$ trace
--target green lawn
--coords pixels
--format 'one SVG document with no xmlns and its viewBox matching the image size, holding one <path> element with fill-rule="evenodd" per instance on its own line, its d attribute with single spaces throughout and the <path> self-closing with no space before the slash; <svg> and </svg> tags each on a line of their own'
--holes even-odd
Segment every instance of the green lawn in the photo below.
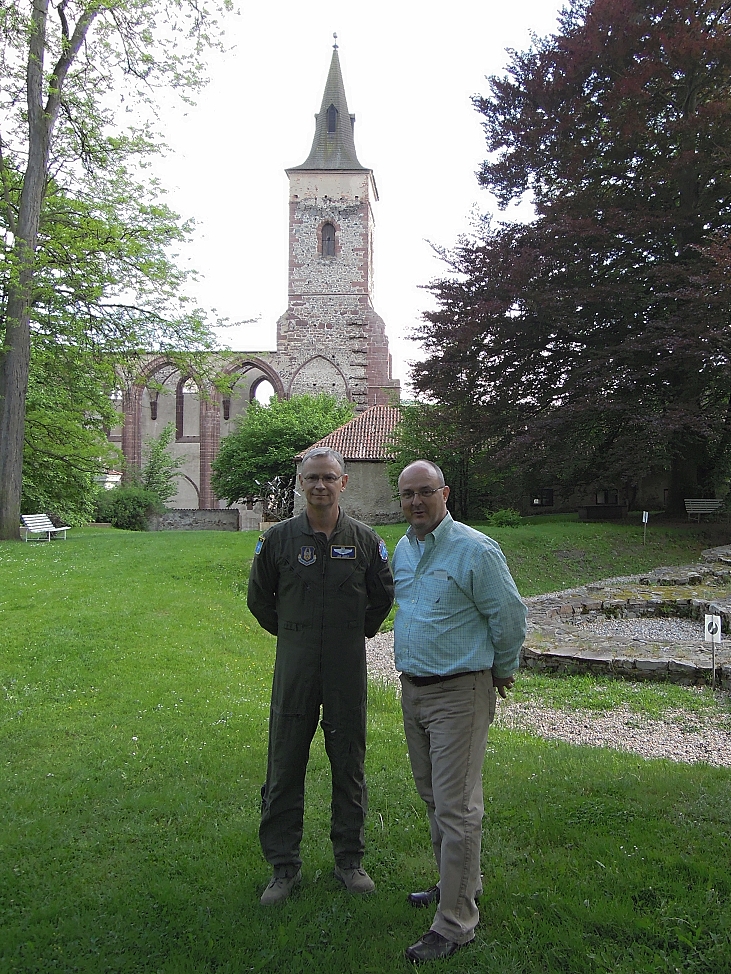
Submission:
<svg viewBox="0 0 731 974">
<path fill-rule="evenodd" d="M 86 528 L 52 543 L 0 543 L 0 972 L 97 972 L 229 974 L 248 971 L 385 972 L 408 969 L 402 950 L 429 927 L 429 912 L 409 909 L 404 894 L 434 881 L 425 816 L 411 780 L 395 693 L 376 684 L 370 694 L 368 772 L 370 791 L 367 866 L 379 889 L 363 901 L 346 895 L 334 882 L 328 834 L 329 778 L 321 741 L 316 738 L 308 778 L 303 888 L 280 908 L 263 910 L 257 900 L 269 875 L 257 842 L 259 792 L 265 770 L 267 718 L 274 640 L 260 631 L 245 607 L 245 586 L 256 534 L 190 533 L 137 534 Z M 448 962 L 450 972 L 554 972 L 562 974 L 731 971 L 731 774 L 728 770 L 647 760 L 602 749 L 578 748 L 495 729 L 487 755 L 483 915 L 476 944 Z M 657 565 L 695 561 L 701 548 L 725 541 L 713 527 L 652 528 L 643 548 L 641 525 L 582 525 L 568 519 L 536 519 L 517 529 L 495 529 L 524 595 Z M 571 697 L 596 697 L 596 685 L 575 681 Z M 661 713 L 666 698 L 644 689 L 648 708 Z M 624 699 L 621 683 L 607 688 L 605 706 Z M 404 527 L 382 529 L 391 547 Z M 705 706 L 727 706 L 709 695 Z M 677 687 L 670 705 L 684 698 Z"/>
</svg>

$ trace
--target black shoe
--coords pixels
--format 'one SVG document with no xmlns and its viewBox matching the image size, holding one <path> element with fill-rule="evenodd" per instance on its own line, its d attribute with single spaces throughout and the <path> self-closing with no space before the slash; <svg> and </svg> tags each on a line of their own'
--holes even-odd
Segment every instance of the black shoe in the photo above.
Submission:
<svg viewBox="0 0 731 974">
<path fill-rule="evenodd" d="M 424 891 L 410 893 L 407 898 L 409 903 L 415 907 L 428 907 L 434 903 L 438 903 L 440 898 L 440 890 L 438 884 Z"/>
<path fill-rule="evenodd" d="M 448 940 L 435 931 L 429 929 L 418 942 L 405 950 L 405 958 L 415 964 L 426 962 L 433 960 L 450 958 L 462 945 Z"/>
</svg>

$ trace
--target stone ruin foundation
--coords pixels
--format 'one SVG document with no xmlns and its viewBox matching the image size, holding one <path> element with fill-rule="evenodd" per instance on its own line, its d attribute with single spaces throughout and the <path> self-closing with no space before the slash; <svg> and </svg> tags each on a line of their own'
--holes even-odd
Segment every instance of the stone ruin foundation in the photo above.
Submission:
<svg viewBox="0 0 731 974">
<path fill-rule="evenodd" d="M 692 685 L 710 684 L 731 691 L 731 545 L 704 551 L 698 564 L 680 568 L 660 568 L 646 574 L 606 580 L 575 589 L 527 599 L 529 626 L 521 661 L 523 667 L 538 671 L 561 673 L 595 673 L 636 680 L 653 679 Z M 704 640 L 704 620 L 706 613 L 721 616 L 722 640 L 715 646 L 715 674 L 713 666 L 713 645 Z"/>
</svg>

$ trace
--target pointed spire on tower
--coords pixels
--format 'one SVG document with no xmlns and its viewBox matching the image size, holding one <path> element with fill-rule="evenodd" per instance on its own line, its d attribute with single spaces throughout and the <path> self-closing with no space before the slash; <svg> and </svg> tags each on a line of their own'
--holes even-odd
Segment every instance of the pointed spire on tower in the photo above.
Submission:
<svg viewBox="0 0 731 974">
<path fill-rule="evenodd" d="M 367 170 L 358 160 L 355 147 L 353 130 L 355 116 L 349 114 L 338 54 L 337 34 L 332 34 L 335 40 L 329 72 L 325 87 L 320 111 L 316 116 L 316 130 L 309 156 L 303 164 L 292 168 L 298 170 Z"/>
</svg>

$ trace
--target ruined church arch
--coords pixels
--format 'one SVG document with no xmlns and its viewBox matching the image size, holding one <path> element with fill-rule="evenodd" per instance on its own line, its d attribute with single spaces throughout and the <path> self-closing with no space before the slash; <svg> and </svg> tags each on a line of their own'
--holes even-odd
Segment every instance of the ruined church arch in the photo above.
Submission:
<svg viewBox="0 0 731 974">
<path fill-rule="evenodd" d="M 351 398 L 346 378 L 340 368 L 331 360 L 321 355 L 316 355 L 305 362 L 295 373 L 289 386 L 289 395 L 328 393 L 339 399 L 347 399 Z"/>
</svg>

